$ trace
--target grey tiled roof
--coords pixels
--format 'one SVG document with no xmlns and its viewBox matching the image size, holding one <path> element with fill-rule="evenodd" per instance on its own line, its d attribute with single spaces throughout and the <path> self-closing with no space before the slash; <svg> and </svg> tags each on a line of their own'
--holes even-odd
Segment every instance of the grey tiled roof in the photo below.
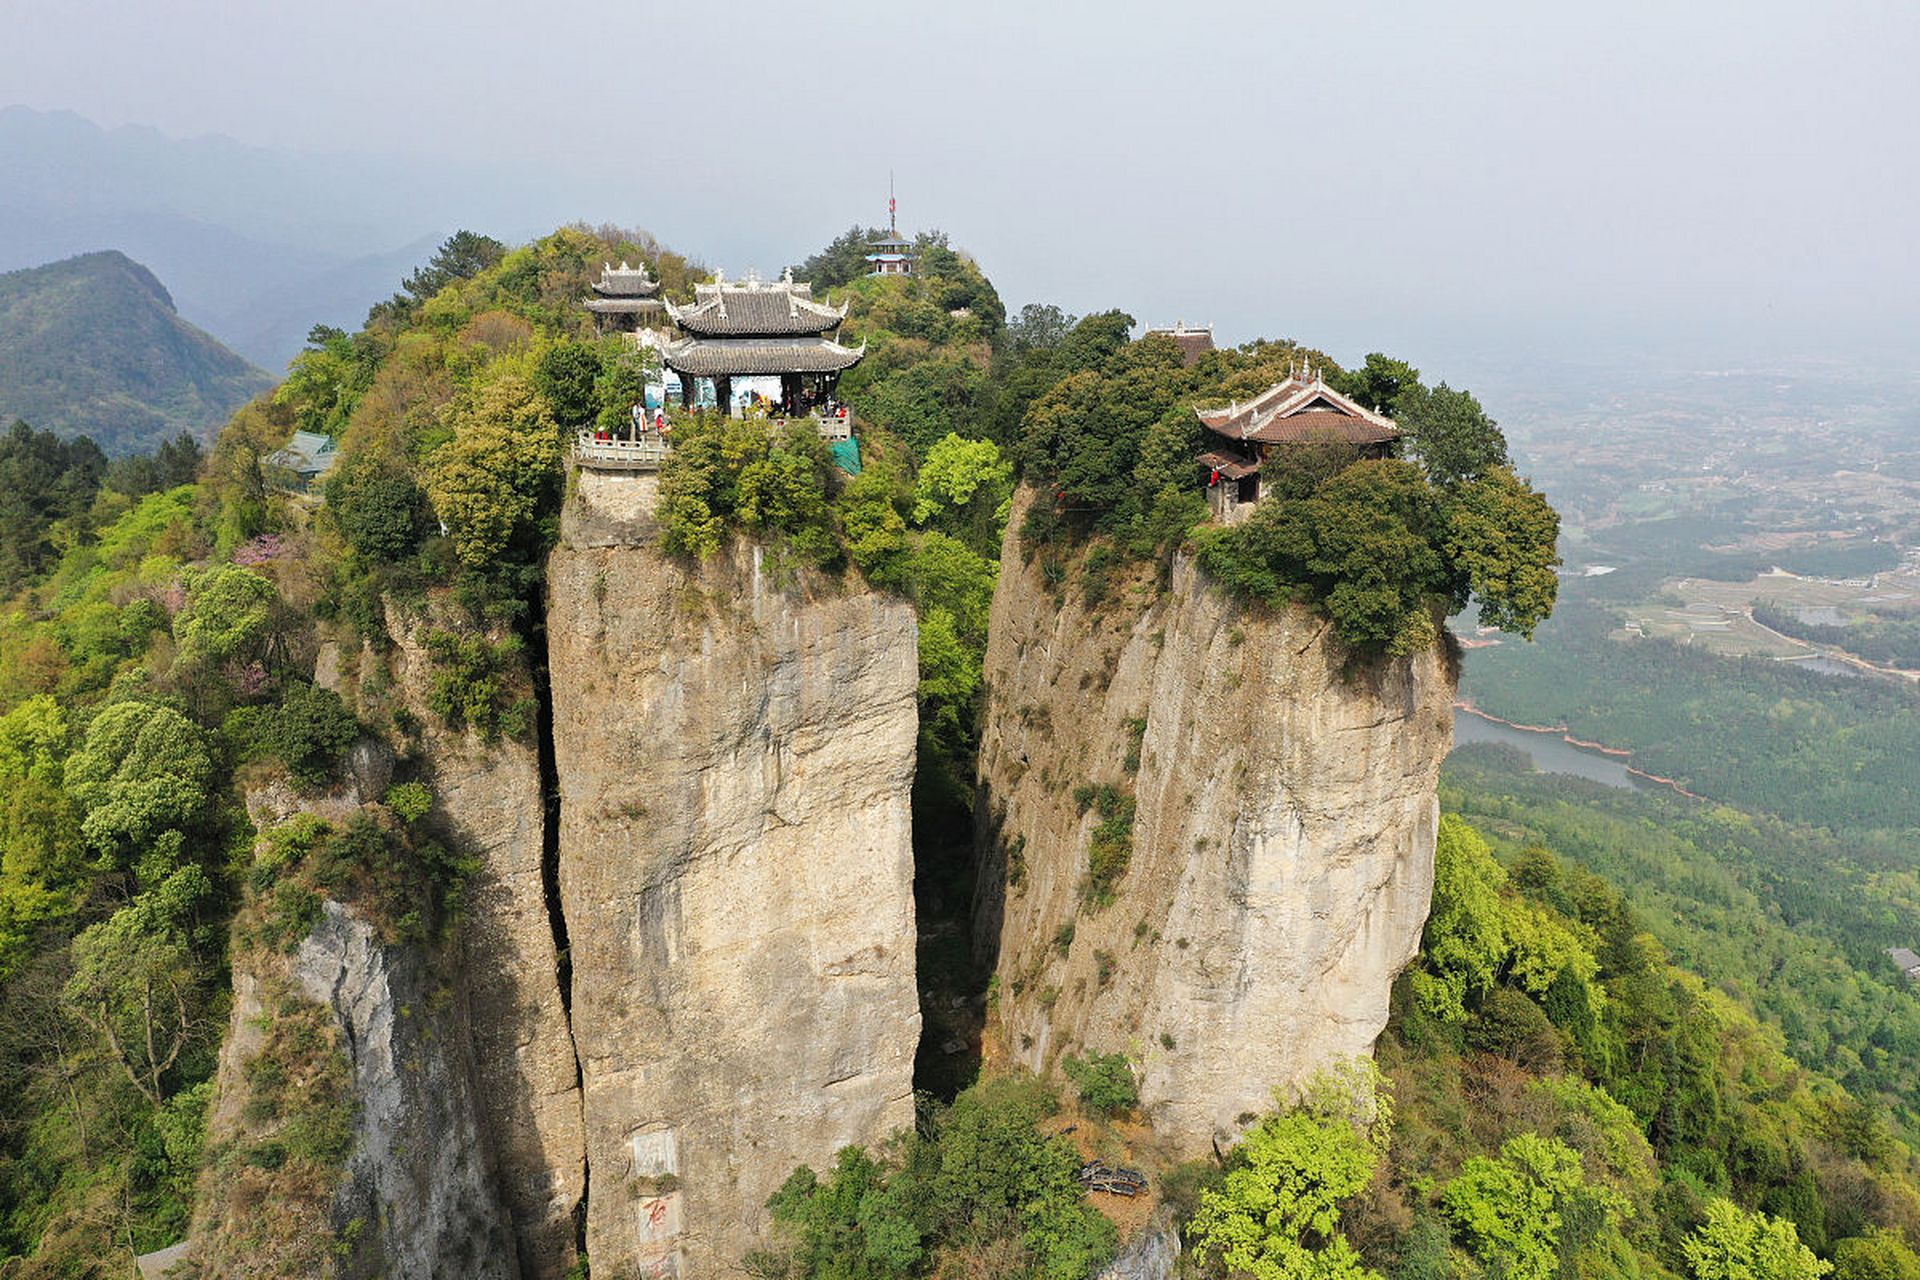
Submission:
<svg viewBox="0 0 1920 1280">
<path fill-rule="evenodd" d="M 630 267 L 624 260 L 617 269 L 609 264 L 604 265 L 601 277 L 592 287 L 596 293 L 604 297 L 647 297 L 658 291 L 659 283 L 651 277 L 643 263 L 637 267 Z"/>
<path fill-rule="evenodd" d="M 665 365 L 678 373 L 698 377 L 737 376 L 836 372 L 853 366 L 864 356 L 865 344 L 853 349 L 815 335 L 792 338 L 763 337 L 714 339 L 686 338 L 668 345 L 663 352 Z"/>
<path fill-rule="evenodd" d="M 750 285 L 701 285 L 696 288 L 696 303 L 687 307 L 668 306 L 669 313 L 683 330 L 692 334 L 721 337 L 811 335 L 827 333 L 837 328 L 845 316 L 845 307 L 835 308 L 813 300 L 807 283 L 783 283 Z"/>
</svg>

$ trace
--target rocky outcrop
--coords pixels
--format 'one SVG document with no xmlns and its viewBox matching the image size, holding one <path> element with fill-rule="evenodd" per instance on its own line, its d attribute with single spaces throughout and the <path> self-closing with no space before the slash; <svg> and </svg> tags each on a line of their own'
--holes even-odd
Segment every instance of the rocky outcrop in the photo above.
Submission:
<svg viewBox="0 0 1920 1280">
<path fill-rule="evenodd" d="M 370 924 L 337 902 L 325 901 L 309 934 L 291 954 L 254 946 L 236 957 L 231 1025 L 223 1047 L 207 1134 L 214 1160 L 200 1189 L 202 1219 L 189 1252 L 201 1274 L 241 1277 L 324 1275 L 346 1280 L 400 1275 L 466 1280 L 518 1280 L 507 1209 L 498 1197 L 474 1095 L 464 1005 L 420 946 L 384 943 Z M 342 1122 L 349 1125 L 343 1167 L 312 1168 L 307 1149 L 326 1145 L 312 1136 Z M 327 1081 L 335 1054 L 345 1058 L 339 1099 L 316 1083 Z"/>
<path fill-rule="evenodd" d="M 465 1011 L 440 978 L 432 976 L 420 948 L 382 945 L 371 927 L 330 901 L 290 966 L 300 994 L 331 1009 L 341 1030 L 359 1105 L 346 1180 L 336 1198 L 336 1222 L 365 1224 L 350 1241 L 342 1276 L 427 1276 L 464 1280 L 512 1280 L 519 1275 L 506 1208 L 496 1199 L 462 1028 Z"/>
<path fill-rule="evenodd" d="M 1352 668 L 1323 620 L 1304 609 L 1248 610 L 1223 599 L 1188 561 L 1176 561 L 1168 582 L 1138 581 L 1091 609 L 1075 585 L 1056 599 L 1037 561 L 1023 564 L 1015 510 L 992 613 L 980 771 L 983 862 L 982 946 L 997 953 L 997 1029 L 1011 1058 L 1043 1072 L 1069 1054 L 1124 1052 L 1134 1064 L 1143 1107 L 1156 1132 L 1183 1154 L 1231 1139 L 1274 1095 L 1336 1060 L 1368 1051 L 1386 1022 L 1390 983 L 1415 954 L 1431 891 L 1438 769 L 1451 743 L 1452 664 L 1440 649 Z M 1089 847 L 1104 822 L 1103 842 L 1131 838 L 1131 857 L 1104 907 L 1089 878 Z"/>
<path fill-rule="evenodd" d="M 911 1071 L 918 1033 L 909 802 L 916 736 L 917 628 L 908 604 L 773 562 L 772 554 L 742 544 L 696 567 L 668 559 L 643 543 L 644 502 L 627 513 L 576 502 L 550 561 L 548 625 L 555 755 L 561 796 L 559 878 L 571 943 L 573 1024 L 582 1066 L 591 1176 L 587 1236 L 596 1275 L 729 1275 L 765 1229 L 765 1201 L 799 1162 L 822 1168 L 845 1143 L 874 1143 L 912 1122 Z"/>
<path fill-rule="evenodd" d="M 419 724 L 420 760 L 435 796 L 434 822 L 452 844 L 479 864 L 464 886 L 457 933 L 484 1133 L 513 1218 L 522 1270 L 532 1280 L 551 1280 L 571 1267 L 577 1255 L 576 1216 L 586 1192 L 585 1143 L 578 1070 L 561 984 L 560 964 L 543 867 L 547 817 L 537 750 L 532 742 L 508 739 L 488 744 L 476 733 L 448 729 L 427 705 L 431 668 L 421 638 L 429 620 L 391 613 L 397 691 Z"/>
</svg>

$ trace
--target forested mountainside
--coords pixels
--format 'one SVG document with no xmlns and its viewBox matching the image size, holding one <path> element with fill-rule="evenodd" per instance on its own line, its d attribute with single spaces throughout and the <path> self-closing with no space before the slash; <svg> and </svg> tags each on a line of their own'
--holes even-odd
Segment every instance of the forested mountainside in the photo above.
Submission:
<svg viewBox="0 0 1920 1280">
<path fill-rule="evenodd" d="M 675 300 L 705 273 L 639 234 L 568 229 L 514 250 L 460 239 L 356 332 L 319 331 L 278 389 L 242 407 L 189 478 L 178 454 L 127 469 L 20 445 L 55 474 L 61 502 L 30 514 L 42 547 L 0 620 L 0 1275 L 119 1276 L 133 1254 L 194 1238 L 204 1275 L 374 1275 L 430 1250 L 473 1275 L 617 1274 L 632 1254 L 580 1255 L 612 1229 L 667 1239 L 713 1189 L 650 1125 L 594 1133 L 595 1108 L 640 1096 L 618 1060 L 540 1077 L 537 1098 L 486 1097 L 536 1073 L 522 1054 L 586 1039 L 607 947 L 589 917 L 622 896 L 592 852 L 632 831 L 684 832 L 670 753 L 634 776 L 604 760 L 566 766 L 551 846 L 540 837 L 555 759 L 680 739 L 592 736 L 596 679 L 657 682 L 660 651 L 700 655 L 716 699 L 763 645 L 781 682 L 766 711 L 731 690 L 748 730 L 799 707 L 806 730 L 856 724 L 866 788 L 905 758 L 904 717 L 835 706 L 836 690 L 883 687 L 919 725 L 911 808 L 922 1011 L 937 1052 L 913 1082 L 934 1091 L 801 1169 L 754 1169 L 756 1242 L 736 1263 L 761 1276 L 1090 1275 L 1120 1248 L 1170 1259 L 1194 1276 L 1781 1276 L 1912 1274 L 1920 1203 L 1896 1085 L 1818 1055 L 1783 1010 L 1676 964 L 1683 942 L 1619 886 L 1482 818 L 1495 849 L 1456 817 L 1440 823 L 1423 953 L 1395 990 L 1377 1067 L 1335 1064 L 1269 1109 L 1233 1116 L 1220 1158 L 1159 1140 L 1149 1080 L 1186 1031 L 1157 1025 L 1019 1067 L 1005 990 L 965 947 L 984 660 L 1002 547 L 1025 558 L 1033 590 L 1102 628 L 1155 599 L 1177 574 L 1221 610 L 1220 653 L 1257 671 L 1244 642 L 1278 624 L 1316 630 L 1328 713 L 1415 663 L 1442 662 L 1440 620 L 1466 600 L 1523 634 L 1553 607 L 1553 519 L 1475 400 L 1380 355 L 1353 372 L 1293 342 L 1258 343 L 1188 362 L 1167 339 L 1130 340 L 1130 317 L 1005 310 L 978 265 L 933 236 L 912 280 L 848 279 L 848 330 L 869 354 L 841 385 L 859 417 L 863 469 L 838 471 L 813 429 L 674 414 L 674 449 L 649 510 L 614 520 L 563 462 L 574 429 L 623 423 L 649 372 L 630 339 L 595 336 L 578 303 L 604 260 L 643 260 Z M 1072 847 L 1001 849 L 982 900 L 1055 875 L 1072 912 L 1045 945 L 1071 966 L 1062 989 L 1024 993 L 1026 1026 L 1044 1028 L 1135 954 L 1187 950 L 1144 919 L 1166 884 L 1127 764 L 1081 779 L 1033 759 L 1078 818 Z M 1229 530 L 1206 526 L 1194 407 L 1257 393 L 1305 360 L 1409 430 L 1407 457 L 1372 461 L 1318 448 L 1275 477 L 1290 495 Z M 323 499 L 273 488 L 262 461 L 299 426 L 341 441 Z M 1146 1170 L 1146 1201 L 1086 1192 L 1074 1175 L 1089 1155 Z M 768 896 L 701 927 L 753 929 L 794 877 L 763 879 Z M 862 949 L 833 978 L 879 982 L 898 962 Z M 441 1128 L 391 1141 L 413 1098 L 430 1100 Z M 663 948 L 713 944 L 711 936 L 655 931 L 640 911 L 636 935 Z M 611 779 L 571 817 L 565 789 L 596 768 Z M 750 810 L 767 830 L 822 820 L 778 804 Z M 656 883 L 690 888 L 688 847 L 661 865 Z M 643 593 L 676 581 L 698 587 L 651 611 Z M 918 671 L 881 672 L 915 631 Z M 568 1163 L 584 1113 L 589 1147 L 617 1158 Z M 709 1036 L 694 1048 L 731 1063 L 738 1047 Z M 1161 751 L 1151 706 L 1134 745 Z M 775 777 L 797 757 L 780 748 L 754 776 Z M 964 1040 L 987 1022 L 978 1072 Z M 1019 481 L 1029 515 L 1005 529 Z"/>
<path fill-rule="evenodd" d="M 150 452 L 163 440 L 187 431 L 206 440 L 236 408 L 271 384 L 273 378 L 178 316 L 167 290 L 150 271 L 117 251 L 107 250 L 0 275 L 0 421 L 21 420 L 68 437 L 86 435 L 110 455 Z"/>
</svg>

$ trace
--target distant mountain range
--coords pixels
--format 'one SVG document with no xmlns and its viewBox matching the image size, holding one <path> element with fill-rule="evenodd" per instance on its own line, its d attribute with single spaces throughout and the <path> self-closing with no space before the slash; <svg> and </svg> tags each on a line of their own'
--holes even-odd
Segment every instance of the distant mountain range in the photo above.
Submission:
<svg viewBox="0 0 1920 1280">
<path fill-rule="evenodd" d="M 102 251 L 0 276 L 0 424 L 20 419 L 67 436 L 88 434 L 110 454 L 140 453 L 185 430 L 205 438 L 238 406 L 273 383 L 273 377 L 178 315 L 172 297 L 152 272 L 119 251 Z"/>
<path fill-rule="evenodd" d="M 96 250 L 118 249 L 166 280 L 181 313 L 260 366 L 278 372 L 298 350 L 315 322 L 357 329 L 370 305 L 381 300 L 453 230 L 444 211 L 455 209 L 495 235 L 514 236 L 527 229 L 506 223 L 513 211 L 466 175 L 429 173 L 397 160 L 361 155 L 308 156 L 243 145 L 221 136 L 179 140 L 140 126 L 107 130 L 71 112 L 43 112 L 15 106 L 0 111 L 0 271 L 29 267 Z"/>
</svg>

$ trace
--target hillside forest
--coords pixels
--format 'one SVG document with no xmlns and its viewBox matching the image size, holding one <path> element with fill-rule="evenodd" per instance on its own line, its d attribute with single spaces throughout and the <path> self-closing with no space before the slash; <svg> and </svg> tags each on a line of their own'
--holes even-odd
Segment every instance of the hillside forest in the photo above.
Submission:
<svg viewBox="0 0 1920 1280">
<path fill-rule="evenodd" d="M 0 438 L 0 475 L 30 477 L 30 492 L 0 487 L 7 538 L 0 652 L 0 1277 L 105 1277 L 188 1231 L 195 1213 L 267 1192 L 293 1223 L 320 1220 L 354 1106 L 324 1019 L 296 1001 L 276 1005 L 252 1098 L 271 1138 L 210 1144 L 207 1117 L 235 955 L 298 944 L 327 897 L 356 904 L 393 940 L 433 949 L 457 934 L 465 866 L 407 749 L 419 726 L 400 708 L 363 722 L 315 677 L 316 636 L 381 649 L 394 619 L 434 602 L 432 714 L 490 737 L 536 736 L 543 679 L 542 572 L 569 484 L 563 446 L 579 427 L 624 419 L 651 371 L 629 339 L 596 336 L 578 303 L 604 260 L 644 261 L 671 297 L 686 299 L 705 268 L 638 231 L 573 226 L 521 247 L 462 232 L 353 332 L 318 327 L 280 385 L 241 406 L 205 455 L 187 441 L 123 462 L 24 424 Z M 1739 910 L 1764 873 L 1721 866 L 1736 837 L 1767 849 L 1765 824 L 1584 809 L 1585 798 L 1502 797 L 1498 770 L 1447 793 L 1433 914 L 1377 1055 L 1283 1099 L 1221 1158 L 1148 1170 L 1190 1276 L 1899 1278 L 1920 1275 L 1920 1191 L 1911 1146 L 1912 1019 L 1829 1002 L 1852 971 L 1839 915 L 1808 943 L 1761 910 L 1769 968 L 1739 941 Z M 1048 582 L 1097 604 L 1120 568 L 1187 556 L 1250 609 L 1305 605 L 1323 613 L 1358 668 L 1444 640 L 1443 620 L 1467 604 L 1518 638 L 1544 625 L 1556 602 L 1555 513 L 1513 468 L 1500 429 L 1474 397 L 1377 353 L 1352 370 L 1293 340 L 1259 341 L 1187 362 L 1167 339 L 1132 339 L 1132 317 L 1031 305 L 1010 316 L 980 266 L 936 233 L 921 239 L 921 273 L 902 281 L 854 276 L 844 260 L 857 228 L 800 267 L 850 308 L 847 329 L 869 354 L 841 385 L 859 418 L 864 466 L 856 477 L 834 467 L 815 434 L 715 416 L 678 416 L 659 506 L 662 554 L 698 557 L 749 536 L 772 558 L 900 594 L 919 612 L 921 737 L 914 834 L 924 877 L 963 879 L 987 611 L 1003 546 L 1041 559 Z M 766 1277 L 1027 1276 L 1082 1280 L 1114 1254 L 1123 1232 L 1077 1182 L 1066 1124 L 1117 1144 L 1131 1125 L 1132 1073 L 1122 1058 L 1072 1062 L 1065 1082 L 991 1073 L 928 1089 L 915 1130 L 791 1176 L 771 1207 L 778 1230 L 743 1266 Z M 1406 430 L 1401 456 L 1369 461 L 1330 446 L 1304 450 L 1277 478 L 1289 498 L 1230 530 L 1206 525 L 1194 406 L 1255 393 L 1305 360 Z M 349 822 L 298 820 L 256 831 L 245 798 L 261 788 L 323 789 L 366 738 L 387 742 L 399 763 L 390 789 Z M 335 437 L 342 457 L 318 496 L 294 492 L 266 461 L 298 427 Z M 1010 496 L 1023 483 L 1041 496 L 1023 528 L 1005 529 Z M 314 1257 L 262 1218 L 262 1255 Z M 1872 893 L 1910 891 L 1890 870 Z"/>
</svg>

